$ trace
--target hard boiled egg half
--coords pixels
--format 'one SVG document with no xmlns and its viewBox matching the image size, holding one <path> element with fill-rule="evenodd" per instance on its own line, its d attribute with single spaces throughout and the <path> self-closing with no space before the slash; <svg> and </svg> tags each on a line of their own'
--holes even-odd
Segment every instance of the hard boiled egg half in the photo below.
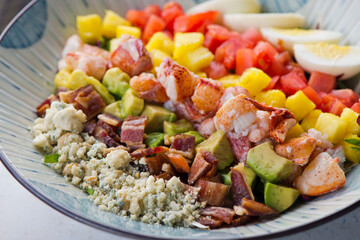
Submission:
<svg viewBox="0 0 360 240">
<path fill-rule="evenodd" d="M 295 28 L 295 29 L 270 28 L 269 28 L 261 28 L 261 32 L 263 37 L 275 46 L 278 45 L 282 46 L 283 48 L 293 54 L 293 45 L 296 43 L 316 43 L 320 42 L 335 43 L 339 43 L 342 37 L 342 34 L 338 32 L 325 30 L 317 30 L 313 29 L 309 30 Z"/>
<path fill-rule="evenodd" d="M 339 45 L 321 42 L 322 43 L 310 44 L 295 44 L 293 48 L 294 48 L 294 55 L 297 61 L 306 71 L 310 73 L 314 71 L 317 71 L 330 74 L 336 76 L 341 76 L 341 80 L 347 79 L 355 75 L 360 72 L 360 47 L 354 46 L 339 46 Z"/>
</svg>

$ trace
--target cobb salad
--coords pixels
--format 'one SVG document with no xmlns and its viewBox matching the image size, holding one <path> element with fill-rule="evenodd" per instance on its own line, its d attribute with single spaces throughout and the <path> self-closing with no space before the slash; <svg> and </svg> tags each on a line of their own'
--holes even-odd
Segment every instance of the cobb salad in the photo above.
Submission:
<svg viewBox="0 0 360 240">
<path fill-rule="evenodd" d="M 355 46 L 338 46 L 343 34 L 337 32 L 317 29 L 303 29 L 305 22 L 303 15 L 290 13 L 278 14 L 261 13 L 261 5 L 256 1 L 213 0 L 198 5 L 185 12 L 179 3 L 171 1 L 162 6 L 150 5 L 141 10 L 129 9 L 124 17 L 108 9 L 102 19 L 98 14 L 78 16 L 76 22 L 78 32 L 68 38 L 63 49 L 54 81 L 55 92 L 36 108 L 38 117 L 32 126 L 33 144 L 45 153 L 44 161 L 67 180 L 87 193 L 90 199 L 103 210 L 146 223 L 183 227 L 212 228 L 242 225 L 259 218 L 274 218 L 294 205 L 345 186 L 346 180 L 345 173 L 360 161 L 360 96 L 341 82 L 360 72 L 360 48 Z"/>
</svg>

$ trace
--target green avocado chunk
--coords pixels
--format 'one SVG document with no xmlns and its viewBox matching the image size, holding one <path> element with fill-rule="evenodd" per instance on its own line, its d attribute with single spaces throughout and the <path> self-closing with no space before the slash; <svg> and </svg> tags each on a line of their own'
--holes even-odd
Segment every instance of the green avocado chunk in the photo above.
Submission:
<svg viewBox="0 0 360 240">
<path fill-rule="evenodd" d="M 205 141 L 205 139 L 201 134 L 196 131 L 187 131 L 189 132 L 185 132 L 184 134 L 194 136 L 195 138 L 195 145 L 196 145 L 204 141 Z"/>
<path fill-rule="evenodd" d="M 256 181 L 257 177 L 255 173 L 252 169 L 248 167 L 244 167 L 245 175 L 246 180 L 249 185 L 253 190 L 255 186 L 256 185 Z M 223 178 L 223 183 L 226 185 L 232 185 L 231 176 L 231 170 L 230 170 L 226 173 L 221 173 L 221 174 Z"/>
<path fill-rule="evenodd" d="M 293 168 L 293 162 L 287 159 L 276 154 L 270 142 L 265 142 L 255 147 L 250 149 L 247 156 L 247 163 L 250 168 L 261 178 L 267 181 L 275 183 L 283 180 L 287 178 L 291 175 Z"/>
<path fill-rule="evenodd" d="M 134 116 L 139 116 L 143 110 L 144 106 L 144 101 L 143 99 L 138 97 L 134 91 L 130 88 L 125 92 L 125 93 L 121 101 L 121 113 L 122 117 L 120 118 L 124 119 L 131 115 Z"/>
<path fill-rule="evenodd" d="M 225 168 L 231 164 L 233 162 L 234 158 L 233 152 L 231 147 L 224 132 L 220 130 L 218 130 L 218 131 L 214 133 L 206 140 L 196 146 L 196 151 L 198 151 L 203 148 L 211 152 L 218 160 L 218 169 L 221 170 Z"/>
<path fill-rule="evenodd" d="M 129 88 L 129 83 L 130 79 L 129 75 L 122 71 L 119 68 L 115 67 L 117 68 L 112 68 L 106 71 L 106 72 L 103 78 L 102 83 L 108 90 L 111 93 L 118 97 L 118 98 L 122 98 L 122 97 Z"/>
<path fill-rule="evenodd" d="M 121 101 L 117 101 L 108 105 L 104 108 L 103 113 L 107 113 L 122 119 L 123 117 L 121 113 Z"/>
<path fill-rule="evenodd" d="M 190 131 L 194 130 L 194 129 L 190 122 L 189 122 L 185 119 L 181 119 L 175 122 L 165 121 L 164 120 L 163 125 L 164 133 L 170 135 L 168 136 L 173 136 L 176 134 L 184 133 Z"/>
<path fill-rule="evenodd" d="M 274 183 L 267 182 L 265 185 L 264 197 L 266 205 L 278 211 L 279 212 L 281 212 L 289 208 L 296 200 L 300 194 L 300 191 L 296 189 L 282 186 L 273 184 Z"/>
<path fill-rule="evenodd" d="M 144 141 L 147 147 L 153 147 L 160 146 L 164 144 L 164 138 L 165 134 L 163 133 L 157 132 L 153 132 L 148 134 L 147 135 Z"/>
<path fill-rule="evenodd" d="M 156 105 L 152 105 L 148 104 L 150 105 L 146 105 L 141 115 L 143 116 L 147 116 L 148 117 L 148 121 L 145 130 L 147 133 L 156 132 L 163 132 L 163 122 L 165 121 L 169 121 L 174 113 L 165 108 Z"/>
</svg>

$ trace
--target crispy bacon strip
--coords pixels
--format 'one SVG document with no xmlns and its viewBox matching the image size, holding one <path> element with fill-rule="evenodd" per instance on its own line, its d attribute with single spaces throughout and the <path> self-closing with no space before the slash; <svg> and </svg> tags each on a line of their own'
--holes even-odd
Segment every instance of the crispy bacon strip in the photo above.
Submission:
<svg viewBox="0 0 360 240">
<path fill-rule="evenodd" d="M 71 91 L 63 92 L 59 93 L 60 100 L 66 103 L 73 104 L 76 109 L 81 110 L 82 110 L 87 117 L 88 120 L 94 117 L 100 113 L 102 112 L 106 105 L 102 98 L 101 97 L 93 88 L 90 84 L 73 91 Z"/>
<path fill-rule="evenodd" d="M 243 225 L 249 221 L 251 217 L 247 215 L 243 215 L 239 216 L 235 216 L 232 221 L 231 224 L 234 228 L 235 227 Z"/>
<path fill-rule="evenodd" d="M 227 138 L 229 141 L 229 142 L 234 154 L 237 161 L 238 162 L 246 162 L 247 156 L 248 153 L 251 147 L 251 144 L 247 136 L 237 136 L 235 133 L 231 132 L 227 132 Z"/>
<path fill-rule="evenodd" d="M 98 140 L 104 143 L 109 147 L 116 147 L 120 145 L 120 144 L 113 139 L 105 129 L 98 125 L 96 125 L 93 132 L 93 136 Z"/>
<path fill-rule="evenodd" d="M 130 116 L 125 119 L 125 120 L 122 125 L 121 130 L 121 142 L 125 143 L 128 147 L 133 146 L 138 146 L 143 144 L 144 135 L 145 127 L 147 123 L 148 119 L 148 117 L 142 116 L 136 117 Z"/>
<path fill-rule="evenodd" d="M 250 199 L 243 198 L 241 201 L 241 206 L 247 210 L 251 215 L 258 216 L 262 218 L 271 218 L 276 216 L 280 213 L 275 210 L 261 203 L 257 202 L 253 200 L 248 200 Z"/>
<path fill-rule="evenodd" d="M 51 95 L 46 99 L 41 103 L 41 104 L 36 107 L 36 115 L 39 117 L 44 117 L 46 112 L 46 109 L 50 108 L 51 103 L 54 101 L 58 101 L 59 100 L 57 96 L 53 95 Z"/>
<path fill-rule="evenodd" d="M 114 127 L 108 124 L 101 120 L 98 120 L 97 125 L 101 126 L 102 128 L 106 130 L 110 137 L 114 139 L 117 143 L 120 143 L 120 137 L 116 132 L 116 127 Z"/>
<path fill-rule="evenodd" d="M 97 116 L 99 120 L 100 120 L 112 126 L 116 127 L 120 127 L 122 125 L 123 121 L 119 118 L 107 113 L 103 113 L 105 114 L 100 114 Z"/>
<path fill-rule="evenodd" d="M 202 179 L 201 179 L 196 183 L 195 187 L 200 187 L 199 196 L 200 201 L 207 201 L 207 204 L 214 206 L 222 206 L 224 202 L 224 200 L 227 195 L 230 188 L 230 186 L 219 183 L 212 182 Z"/>
<path fill-rule="evenodd" d="M 200 178 L 206 175 L 212 168 L 212 164 L 206 161 L 200 151 L 196 154 L 196 155 L 195 159 L 192 164 L 190 171 L 190 172 L 188 175 L 188 182 L 191 186 L 192 185 L 197 182 Z"/>
<path fill-rule="evenodd" d="M 139 159 L 146 156 L 159 153 L 162 152 L 166 152 L 170 150 L 166 147 L 162 146 L 157 146 L 155 147 L 151 147 L 144 149 L 140 149 L 136 150 L 130 154 L 132 158 L 137 159 Z"/>
<path fill-rule="evenodd" d="M 247 182 L 245 177 L 241 172 L 236 170 L 233 168 L 232 167 L 231 174 L 231 178 L 233 189 L 233 197 L 235 205 L 241 205 L 241 202 L 243 198 L 251 199 L 254 200 L 254 197 L 251 189 Z"/>
<path fill-rule="evenodd" d="M 200 215 L 214 217 L 228 224 L 229 224 L 232 222 L 234 215 L 235 217 L 235 212 L 234 210 L 230 208 L 218 207 L 206 207 L 200 211 Z"/>
<path fill-rule="evenodd" d="M 212 229 L 217 228 L 221 226 L 223 222 L 221 220 L 211 217 L 206 216 L 202 216 L 197 219 L 197 222 L 205 226 L 207 226 L 211 228 Z"/>
<path fill-rule="evenodd" d="M 171 145 L 170 147 L 170 151 L 180 154 L 187 158 L 192 159 L 194 154 L 195 146 L 195 137 L 190 135 L 182 134 L 178 134 L 176 135 L 175 135 Z"/>
</svg>

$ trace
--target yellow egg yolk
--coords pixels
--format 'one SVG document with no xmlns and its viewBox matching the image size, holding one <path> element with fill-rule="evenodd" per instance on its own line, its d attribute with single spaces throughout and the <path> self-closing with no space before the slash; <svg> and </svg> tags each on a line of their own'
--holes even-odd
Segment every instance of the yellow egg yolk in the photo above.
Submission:
<svg viewBox="0 0 360 240">
<path fill-rule="evenodd" d="M 305 46 L 308 51 L 320 57 L 327 59 L 338 59 L 343 57 L 348 54 L 350 50 L 350 46 L 339 46 L 335 44 L 324 43 L 322 42 L 323 43 L 311 44 L 306 44 Z"/>
</svg>

